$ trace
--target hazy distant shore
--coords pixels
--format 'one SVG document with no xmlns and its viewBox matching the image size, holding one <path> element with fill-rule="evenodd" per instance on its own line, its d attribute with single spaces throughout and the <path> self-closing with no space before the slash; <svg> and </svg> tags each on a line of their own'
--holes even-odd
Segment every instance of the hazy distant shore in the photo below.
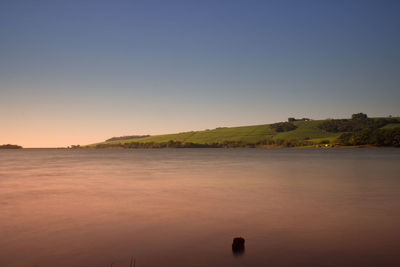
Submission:
<svg viewBox="0 0 400 267">
<path fill-rule="evenodd" d="M 0 149 L 21 149 L 24 147 L 17 145 L 5 144 L 7 145 L 0 145 Z"/>
</svg>

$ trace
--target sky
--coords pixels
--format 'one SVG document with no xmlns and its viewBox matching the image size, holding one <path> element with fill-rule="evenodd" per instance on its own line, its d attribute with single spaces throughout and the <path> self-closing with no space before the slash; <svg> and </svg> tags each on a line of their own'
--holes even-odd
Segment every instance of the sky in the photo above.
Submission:
<svg viewBox="0 0 400 267">
<path fill-rule="evenodd" d="M 0 144 L 12 143 L 28 147 L 58 147 L 99 142 L 114 136 L 141 134 L 160 134 L 234 126 L 262 124 L 284 121 L 289 117 L 305 117 L 317 119 L 350 117 L 352 113 L 364 112 L 371 116 L 400 116 L 400 0 L 301 0 L 264 0 L 205 0 L 191 1 L 115 0 L 104 1 L 72 0 L 60 1 L 0 0 Z"/>
</svg>

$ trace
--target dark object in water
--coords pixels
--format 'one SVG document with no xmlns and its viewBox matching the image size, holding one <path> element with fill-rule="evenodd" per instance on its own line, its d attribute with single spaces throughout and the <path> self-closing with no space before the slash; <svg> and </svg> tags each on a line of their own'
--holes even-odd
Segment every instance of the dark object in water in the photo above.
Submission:
<svg viewBox="0 0 400 267">
<path fill-rule="evenodd" d="M 233 239 L 232 248 L 233 253 L 236 254 L 240 254 L 244 253 L 245 248 L 244 243 L 245 245 L 245 239 L 241 237 L 237 237 Z"/>
</svg>

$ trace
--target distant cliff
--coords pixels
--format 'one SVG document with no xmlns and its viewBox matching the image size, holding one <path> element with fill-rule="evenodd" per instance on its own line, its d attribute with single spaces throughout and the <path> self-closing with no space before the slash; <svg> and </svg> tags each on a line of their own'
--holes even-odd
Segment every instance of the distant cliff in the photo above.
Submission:
<svg viewBox="0 0 400 267">
<path fill-rule="evenodd" d="M 24 148 L 22 146 L 7 144 L 3 145 L 0 145 L 0 149 L 20 149 Z"/>
</svg>

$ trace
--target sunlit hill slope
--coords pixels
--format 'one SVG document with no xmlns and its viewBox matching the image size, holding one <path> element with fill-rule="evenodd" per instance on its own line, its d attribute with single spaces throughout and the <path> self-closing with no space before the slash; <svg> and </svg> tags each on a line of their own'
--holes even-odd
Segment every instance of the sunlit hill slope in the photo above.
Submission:
<svg viewBox="0 0 400 267">
<path fill-rule="evenodd" d="M 232 147 L 239 146 L 250 147 L 259 146 L 259 147 L 272 145 L 275 146 L 312 146 L 320 144 L 327 145 L 333 145 L 344 133 L 366 131 L 391 131 L 400 129 L 400 118 L 363 118 L 359 120 L 346 119 L 342 120 L 299 120 L 281 123 L 236 127 L 222 127 L 209 130 L 184 132 L 180 133 L 150 136 L 140 137 L 136 137 L 132 139 L 122 137 L 118 140 L 107 141 L 90 145 L 86 147 L 97 148 L 123 147 L 130 148 L 141 148 L 158 147 L 157 144 L 164 144 L 160 147 L 187 147 L 196 146 L 201 147 L 201 145 L 215 147 Z M 339 127 L 331 129 L 333 124 L 335 127 L 337 123 Z M 283 129 L 275 126 L 284 126 Z M 356 130 L 347 130 L 349 128 Z M 356 125 L 357 127 L 351 126 Z"/>
</svg>

